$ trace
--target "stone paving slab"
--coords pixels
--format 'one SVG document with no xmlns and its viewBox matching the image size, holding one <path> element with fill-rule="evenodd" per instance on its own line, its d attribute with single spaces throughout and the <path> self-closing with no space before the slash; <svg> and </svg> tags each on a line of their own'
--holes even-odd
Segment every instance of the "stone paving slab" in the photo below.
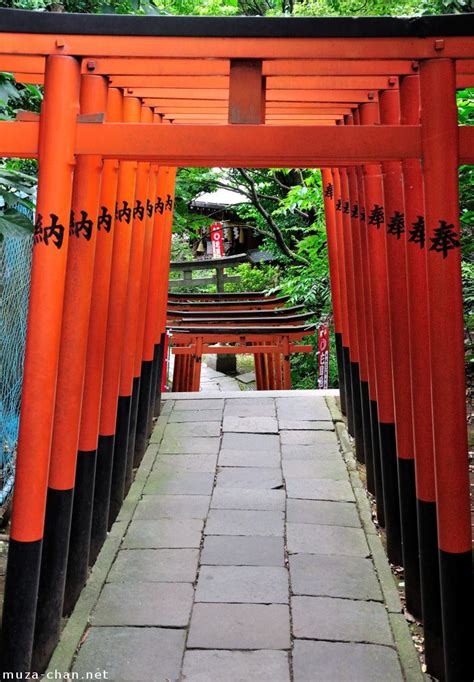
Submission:
<svg viewBox="0 0 474 682">
<path fill-rule="evenodd" d="M 325 479 L 300 479 L 292 478 L 287 480 L 286 485 L 288 498 L 306 499 L 347 502 L 355 502 L 353 490 L 349 482 L 345 481 Z"/>
<path fill-rule="evenodd" d="M 370 552 L 363 530 L 359 528 L 352 528 L 324 525 L 299 524 L 287 523 L 287 536 L 288 552 L 293 553 L 318 554 L 329 554 L 345 556 L 354 556 L 365 557 L 369 556 Z"/>
<path fill-rule="evenodd" d="M 217 461 L 217 455 L 201 454 L 194 454 L 190 455 L 159 455 L 156 460 L 152 471 L 156 473 L 162 472 L 168 474 L 175 472 L 182 471 L 210 473 L 214 473 Z"/>
<path fill-rule="evenodd" d="M 189 621 L 193 600 L 193 588 L 191 584 L 183 583 L 151 583 L 109 583 L 105 585 L 95 609 L 92 621 L 92 625 L 121 626 L 147 626 L 186 627 Z"/>
<path fill-rule="evenodd" d="M 217 477 L 216 487 L 221 488 L 239 488 L 267 490 L 277 489 L 283 486 L 283 480 L 281 470 L 277 468 L 247 468 L 244 467 L 240 468 L 224 468 L 219 471 Z"/>
<path fill-rule="evenodd" d="M 219 450 L 220 438 L 214 437 L 179 437 L 165 436 L 161 442 L 160 451 L 163 454 L 217 454 Z"/>
<path fill-rule="evenodd" d="M 205 649 L 236 649 L 240 650 L 249 649 L 287 649 L 291 648 L 290 633 L 290 615 L 288 606 L 280 604 L 201 604 L 197 603 L 193 610 L 187 647 Z"/>
<path fill-rule="evenodd" d="M 296 460 L 284 461 L 282 464 L 283 474 L 286 479 L 320 479 L 343 480 L 348 480 L 349 478 L 347 469 L 343 461 L 334 459 L 335 460 L 324 460 L 316 461 Z"/>
<path fill-rule="evenodd" d="M 274 452 L 279 453 L 280 449 L 280 440 L 278 435 L 268 434 L 240 433 L 235 433 L 229 432 L 223 434 L 221 446 L 223 450 L 252 451 L 257 451 Z"/>
<path fill-rule="evenodd" d="M 189 650 L 185 653 L 183 668 L 183 679 L 189 682 L 290 682 L 288 654 L 280 651 L 250 651 L 246 652 L 236 651 L 199 651 Z"/>
<path fill-rule="evenodd" d="M 403 677 L 396 652 L 391 648 L 380 645 L 308 641 L 295 640 L 293 659 L 294 682 L 403 682 Z"/>
<path fill-rule="evenodd" d="M 163 518 L 184 519 L 205 519 L 208 513 L 211 497 L 203 495 L 145 495 L 137 508 L 134 518 L 136 520 L 155 520 Z"/>
<path fill-rule="evenodd" d="M 285 560 L 284 541 L 283 537 L 267 536 L 206 536 L 201 555 L 201 565 L 226 565 L 237 566 L 241 565 L 272 566 L 285 566 Z"/>
<path fill-rule="evenodd" d="M 193 422 L 170 423 L 165 427 L 164 434 L 165 438 L 170 437 L 180 438 L 186 436 L 195 436 L 199 437 L 216 436 L 221 436 L 221 426 L 219 422 L 211 421 L 201 421 L 197 420 Z"/>
<path fill-rule="evenodd" d="M 400 667 L 390 628 L 393 614 L 403 619 L 399 602 L 386 589 L 392 578 L 363 494 L 355 473 L 348 474 L 325 402 L 314 392 L 268 392 L 263 395 L 220 394 L 175 394 L 167 396 L 148 451 L 120 517 L 122 525 L 115 523 L 105 547 L 114 541 L 102 579 L 80 633 L 73 636 L 75 648 L 86 628 L 90 628 L 75 663 L 80 670 L 111 668 L 116 679 L 200 682 L 326 682 L 383 680 L 401 682 Z M 405 623 L 397 621 L 397 641 Z"/>
<path fill-rule="evenodd" d="M 144 494 L 160 495 L 169 495 L 173 494 L 180 495 L 210 495 L 212 491 L 214 479 L 213 473 L 193 472 L 181 471 L 172 475 L 166 474 L 159 474 L 152 472 L 149 477 L 144 489 Z"/>
<path fill-rule="evenodd" d="M 337 597 L 349 599 L 370 600 L 382 601 L 382 594 L 373 564 L 369 559 L 356 557 L 324 555 L 318 554 L 296 554 L 290 556 L 290 574 L 293 594 L 299 595 Z"/>
<path fill-rule="evenodd" d="M 338 450 L 338 443 L 335 431 L 327 430 L 318 431 L 304 430 L 284 430 L 280 432 L 281 445 L 310 445 L 314 444 L 318 446 L 327 444 L 332 445 Z"/>
<path fill-rule="evenodd" d="M 313 430 L 318 431 L 322 430 L 327 431 L 334 431 L 334 424 L 330 421 L 284 419 L 279 418 L 278 422 L 280 430 Z"/>
<path fill-rule="evenodd" d="M 221 449 L 219 455 L 219 467 L 280 467 L 280 457 L 279 453 L 275 452 L 254 451 L 246 452 L 239 450 L 227 450 Z"/>
<path fill-rule="evenodd" d="M 218 409 L 194 410 L 195 409 L 187 410 L 173 410 L 168 420 L 169 424 L 178 423 L 196 422 L 197 421 L 204 423 L 211 422 L 217 422 L 220 424 L 223 412 L 223 407 Z"/>
<path fill-rule="evenodd" d="M 267 604 L 276 603 L 283 604 L 288 603 L 288 572 L 285 568 L 277 567 L 243 566 L 201 566 L 195 597 L 196 602 L 214 602 L 259 603 Z"/>
<path fill-rule="evenodd" d="M 257 405 L 254 399 L 244 398 L 237 399 L 229 399 L 225 401 L 224 416 L 228 417 L 232 416 L 237 417 L 253 417 L 257 412 L 260 417 L 275 417 L 276 415 L 275 401 L 270 398 L 262 398 L 259 400 Z"/>
<path fill-rule="evenodd" d="M 209 399 L 202 398 L 196 399 L 179 400 L 175 405 L 173 411 L 178 412 L 191 410 L 202 411 L 221 409 L 224 409 L 224 401 L 220 396 L 215 398 Z"/>
<path fill-rule="evenodd" d="M 200 519 L 172 519 L 165 518 L 158 520 L 136 520 L 132 521 L 122 546 L 127 549 L 142 549 L 149 548 L 153 549 L 166 548 L 197 548 L 200 546 L 203 523 Z"/>
<path fill-rule="evenodd" d="M 293 634 L 297 638 L 358 642 L 389 645 L 394 644 L 386 610 L 382 604 L 371 602 L 356 600 L 319 597 L 301 597 L 297 596 L 292 598 Z"/>
<path fill-rule="evenodd" d="M 316 397 L 300 397 L 294 396 L 292 400 L 285 398 L 277 398 L 276 401 L 278 419 L 306 420 L 324 420 L 331 421 L 330 413 L 324 398 Z"/>
<path fill-rule="evenodd" d="M 254 434 L 260 433 L 267 434 L 278 434 L 278 423 L 276 419 L 272 417 L 256 416 L 228 416 L 224 415 L 223 426 L 222 428 L 223 432 L 249 433 Z"/>
<path fill-rule="evenodd" d="M 153 680 L 157 682 L 168 682 L 179 678 L 185 643 L 186 630 L 156 628 L 118 627 L 91 627 L 79 652 L 73 668 L 79 679 L 92 679 L 86 675 L 106 671 L 109 679 L 115 682 Z"/>
<path fill-rule="evenodd" d="M 348 502 L 332 502 L 317 500 L 287 499 L 287 521 L 290 523 L 304 523 L 322 525 L 346 526 L 351 527 L 360 528 L 361 524 L 357 509 L 355 504 Z"/>
<path fill-rule="evenodd" d="M 234 487 L 215 487 L 210 504 L 212 509 L 244 509 L 255 510 L 284 511 L 285 507 L 286 496 L 284 490 L 268 489 L 249 489 Z"/>
<path fill-rule="evenodd" d="M 150 549 L 122 550 L 118 554 L 111 571 L 106 582 L 182 582 L 193 583 L 196 578 L 198 566 L 199 554 L 198 549 Z"/>
<path fill-rule="evenodd" d="M 212 509 L 209 513 L 205 531 L 205 535 L 226 535 L 249 536 L 284 536 L 284 516 L 282 512 L 274 511 L 234 510 L 222 510 Z"/>
<path fill-rule="evenodd" d="M 291 460 L 304 460 L 313 461 L 327 459 L 340 461 L 341 456 L 337 442 L 331 442 L 329 443 L 297 444 L 282 444 L 281 449 L 282 461 Z"/>
</svg>

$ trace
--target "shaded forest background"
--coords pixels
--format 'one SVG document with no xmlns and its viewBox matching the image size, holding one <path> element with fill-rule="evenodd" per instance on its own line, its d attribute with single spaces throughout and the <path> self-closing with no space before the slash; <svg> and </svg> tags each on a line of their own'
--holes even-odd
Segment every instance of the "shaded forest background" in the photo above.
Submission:
<svg viewBox="0 0 474 682">
<path fill-rule="evenodd" d="M 189 211 L 189 202 L 200 193 L 212 191 L 220 187 L 236 189 L 250 201 L 233 207 L 239 218 L 262 236 L 264 248 L 273 254 L 274 262 L 256 267 L 245 264 L 238 266 L 242 290 L 269 290 L 280 288 L 291 297 L 291 302 L 303 302 L 314 313 L 316 321 L 331 319 L 331 310 L 326 240 L 324 225 L 320 171 L 300 169 L 202 169 L 185 168 L 178 171 L 173 246 L 173 258 L 183 260 L 192 258 L 191 246 L 212 219 Z M 52 3 L 45 0 L 0 0 L 0 7 L 42 11 L 155 15 L 248 16 L 362 16 L 379 15 L 402 16 L 469 12 L 474 10 L 474 0 L 406 0 L 393 2 L 381 0 L 68 0 Z M 33 208 L 37 170 L 35 160 L 0 160 L 0 195 L 4 201 L 4 209 L 0 208 L 0 235 L 32 228 L 31 222 L 18 210 L 18 203 Z M 472 382 L 474 322 L 474 226 L 473 167 L 460 167 L 462 239 L 462 268 L 465 302 L 466 338 L 466 363 L 468 382 Z M 42 94 L 41 87 L 16 84 L 11 74 L 0 73 L 0 118 L 13 118 L 19 109 L 39 110 Z M 293 376 L 296 387 L 312 389 L 315 385 L 316 362 L 313 355 L 299 354 L 295 360 Z M 463 124 L 474 124 L 474 89 L 458 92 L 459 121 Z M 335 364 L 333 360 L 331 376 L 332 385 L 336 385 Z"/>
</svg>

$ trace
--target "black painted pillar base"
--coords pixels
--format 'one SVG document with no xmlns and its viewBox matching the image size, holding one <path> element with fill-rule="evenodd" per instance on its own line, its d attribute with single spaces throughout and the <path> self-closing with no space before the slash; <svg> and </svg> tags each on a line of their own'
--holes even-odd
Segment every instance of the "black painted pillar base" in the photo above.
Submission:
<svg viewBox="0 0 474 682">
<path fill-rule="evenodd" d="M 460 553 L 449 553 L 439 549 L 440 582 L 441 586 L 441 605 L 443 628 L 445 659 L 446 682 L 471 682 L 474 678 L 472 647 L 473 643 L 472 614 L 472 555 L 471 551 Z"/>
<path fill-rule="evenodd" d="M 371 409 L 372 451 L 373 449 L 374 475 L 374 481 L 376 504 L 376 511 L 377 521 L 380 527 L 385 528 L 384 500 L 381 464 L 380 437 L 378 423 L 378 406 L 376 401 L 371 401 L 370 405 Z"/>
<path fill-rule="evenodd" d="M 31 660 L 33 643 L 42 546 L 42 540 L 27 542 L 20 542 L 11 538 L 9 544 L 7 571 L 6 577 L 0 652 L 0 670 L 6 680 L 5 673 L 25 673 L 31 671 Z"/>
<path fill-rule="evenodd" d="M 404 571 L 406 607 L 409 613 L 419 620 L 421 619 L 421 602 L 418 535 L 417 520 L 415 473 L 414 459 L 406 459 L 398 458 L 399 495 L 402 541 L 402 548 Z"/>
<path fill-rule="evenodd" d="M 143 361 L 141 367 L 140 389 L 139 394 L 137 417 L 137 423 L 135 441 L 135 451 L 137 458 L 142 459 L 150 433 L 149 426 L 150 404 L 153 366 L 153 361 Z"/>
<path fill-rule="evenodd" d="M 99 434 L 97 453 L 97 462 L 94 494 L 89 561 L 90 567 L 94 564 L 107 535 L 110 497 L 114 447 L 115 435 L 103 436 Z"/>
<path fill-rule="evenodd" d="M 371 411 L 371 407 L 369 395 L 369 386 L 367 381 L 360 381 L 361 393 L 362 412 L 363 422 L 363 428 L 365 452 L 366 478 L 366 482 L 368 491 L 373 494 L 375 493 L 373 452 L 372 441 Z"/>
<path fill-rule="evenodd" d="M 160 346 L 155 344 L 154 353 L 152 367 L 152 375 L 150 391 L 150 400 L 148 420 L 148 434 L 150 435 L 153 429 L 154 412 L 156 392 L 158 371 L 159 358 Z"/>
<path fill-rule="evenodd" d="M 363 427 L 363 419 L 361 393 L 360 378 L 360 372 L 358 363 L 351 362 L 350 367 L 352 390 L 352 397 L 353 413 L 354 427 L 355 449 L 356 459 L 361 463 L 365 463 L 365 449 Z"/>
<path fill-rule="evenodd" d="M 159 346 L 158 356 L 157 377 L 156 390 L 155 395 L 154 416 L 157 417 L 160 415 L 161 409 L 162 383 L 162 379 L 164 360 L 165 333 L 161 334 L 161 340 Z"/>
<path fill-rule="evenodd" d="M 343 347 L 343 359 L 345 383 L 345 398 L 347 422 L 348 433 L 352 436 L 354 436 L 354 419 L 353 414 L 352 391 L 352 384 L 351 377 L 349 347 Z"/>
<path fill-rule="evenodd" d="M 336 356 L 338 371 L 340 402 L 341 411 L 343 415 L 346 415 L 346 402 L 345 385 L 344 364 L 343 355 L 342 334 L 335 332 L 335 340 Z"/>
<path fill-rule="evenodd" d="M 70 537 L 65 589 L 64 595 L 63 616 L 69 615 L 72 611 L 88 576 L 89 554 L 91 535 L 91 530 L 96 466 L 97 450 L 92 451 L 78 451 Z"/>
<path fill-rule="evenodd" d="M 395 565 L 402 566 L 403 562 L 401 542 L 401 531 L 398 474 L 396 445 L 395 424 L 391 423 L 383 423 L 379 422 L 379 426 L 381 453 L 381 462 L 384 497 L 385 525 L 388 559 Z"/>
<path fill-rule="evenodd" d="M 130 423 L 132 396 L 119 396 L 118 403 L 117 416 L 113 460 L 109 510 L 108 521 L 108 529 L 110 530 L 120 510 L 124 499 L 128 443 Z"/>
<path fill-rule="evenodd" d="M 425 645 L 425 660 L 428 674 L 440 680 L 444 680 L 444 659 L 441 608 L 440 582 L 436 503 L 423 501 L 417 498 L 417 511 L 420 563 L 420 575 L 422 610 Z"/>
<path fill-rule="evenodd" d="M 162 345 L 158 343 L 155 347 L 154 362 L 154 370 L 151 400 L 151 410 L 152 418 L 156 418 L 159 417 L 161 407 L 160 400 L 157 400 L 157 395 L 161 395 L 161 378 L 160 369 L 162 366 Z"/>
<path fill-rule="evenodd" d="M 41 672 L 45 670 L 58 641 L 60 635 L 67 564 L 73 502 L 74 489 L 60 490 L 48 488 L 47 495 L 43 544 L 36 616 L 34 644 L 32 662 L 32 671 Z"/>
<path fill-rule="evenodd" d="M 138 409 L 139 403 L 140 381 L 140 377 L 134 377 L 133 381 L 130 419 L 127 454 L 127 461 L 125 481 L 125 497 L 128 492 L 132 482 L 133 472 L 133 468 L 138 467 L 141 461 L 141 457 L 139 458 L 136 453 L 136 436 Z"/>
</svg>

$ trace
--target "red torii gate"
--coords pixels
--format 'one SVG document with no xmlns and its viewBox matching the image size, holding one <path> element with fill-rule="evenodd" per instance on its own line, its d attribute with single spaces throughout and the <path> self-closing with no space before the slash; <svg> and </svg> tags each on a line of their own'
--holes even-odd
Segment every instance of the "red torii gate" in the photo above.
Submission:
<svg viewBox="0 0 474 682">
<path fill-rule="evenodd" d="M 447 680 L 471 679 L 468 631 L 471 548 L 465 418 L 463 325 L 459 243 L 458 166 L 474 160 L 474 129 L 457 125 L 455 90 L 474 84 L 473 15 L 409 19 L 296 19 L 107 17 L 0 10 L 0 69 L 14 72 L 19 80 L 46 84 L 41 116 L 23 114 L 14 122 L 0 122 L 0 148 L 3 155 L 38 158 L 40 165 L 38 199 L 15 492 L 3 622 L 3 669 L 23 672 L 33 667 L 43 668 L 57 640 L 63 608 L 69 613 L 87 576 L 87 558 L 94 560 L 124 496 L 160 399 L 156 387 L 164 329 L 175 168 L 179 166 L 320 167 L 323 171 L 332 291 L 343 400 L 359 458 L 367 463 L 369 489 L 376 493 L 379 521 L 386 526 L 389 558 L 405 565 L 407 606 L 424 620 L 428 671 Z"/>
</svg>

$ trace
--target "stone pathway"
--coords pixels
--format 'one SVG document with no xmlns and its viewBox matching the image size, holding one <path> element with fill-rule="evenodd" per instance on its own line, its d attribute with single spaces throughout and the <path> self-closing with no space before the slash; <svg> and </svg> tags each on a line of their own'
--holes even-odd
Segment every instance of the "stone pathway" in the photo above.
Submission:
<svg viewBox="0 0 474 682">
<path fill-rule="evenodd" d="M 391 625 L 391 613 L 401 607 L 387 608 L 370 548 L 376 531 L 364 531 L 348 469 L 341 454 L 328 407 L 323 397 L 284 393 L 285 398 L 262 394 L 224 396 L 200 394 L 167 401 L 146 456 L 151 463 L 142 493 L 92 615 L 91 622 L 72 669 L 81 675 L 98 670 L 108 671 L 108 679 L 201 682 L 401 682 L 404 678 Z"/>
</svg>

